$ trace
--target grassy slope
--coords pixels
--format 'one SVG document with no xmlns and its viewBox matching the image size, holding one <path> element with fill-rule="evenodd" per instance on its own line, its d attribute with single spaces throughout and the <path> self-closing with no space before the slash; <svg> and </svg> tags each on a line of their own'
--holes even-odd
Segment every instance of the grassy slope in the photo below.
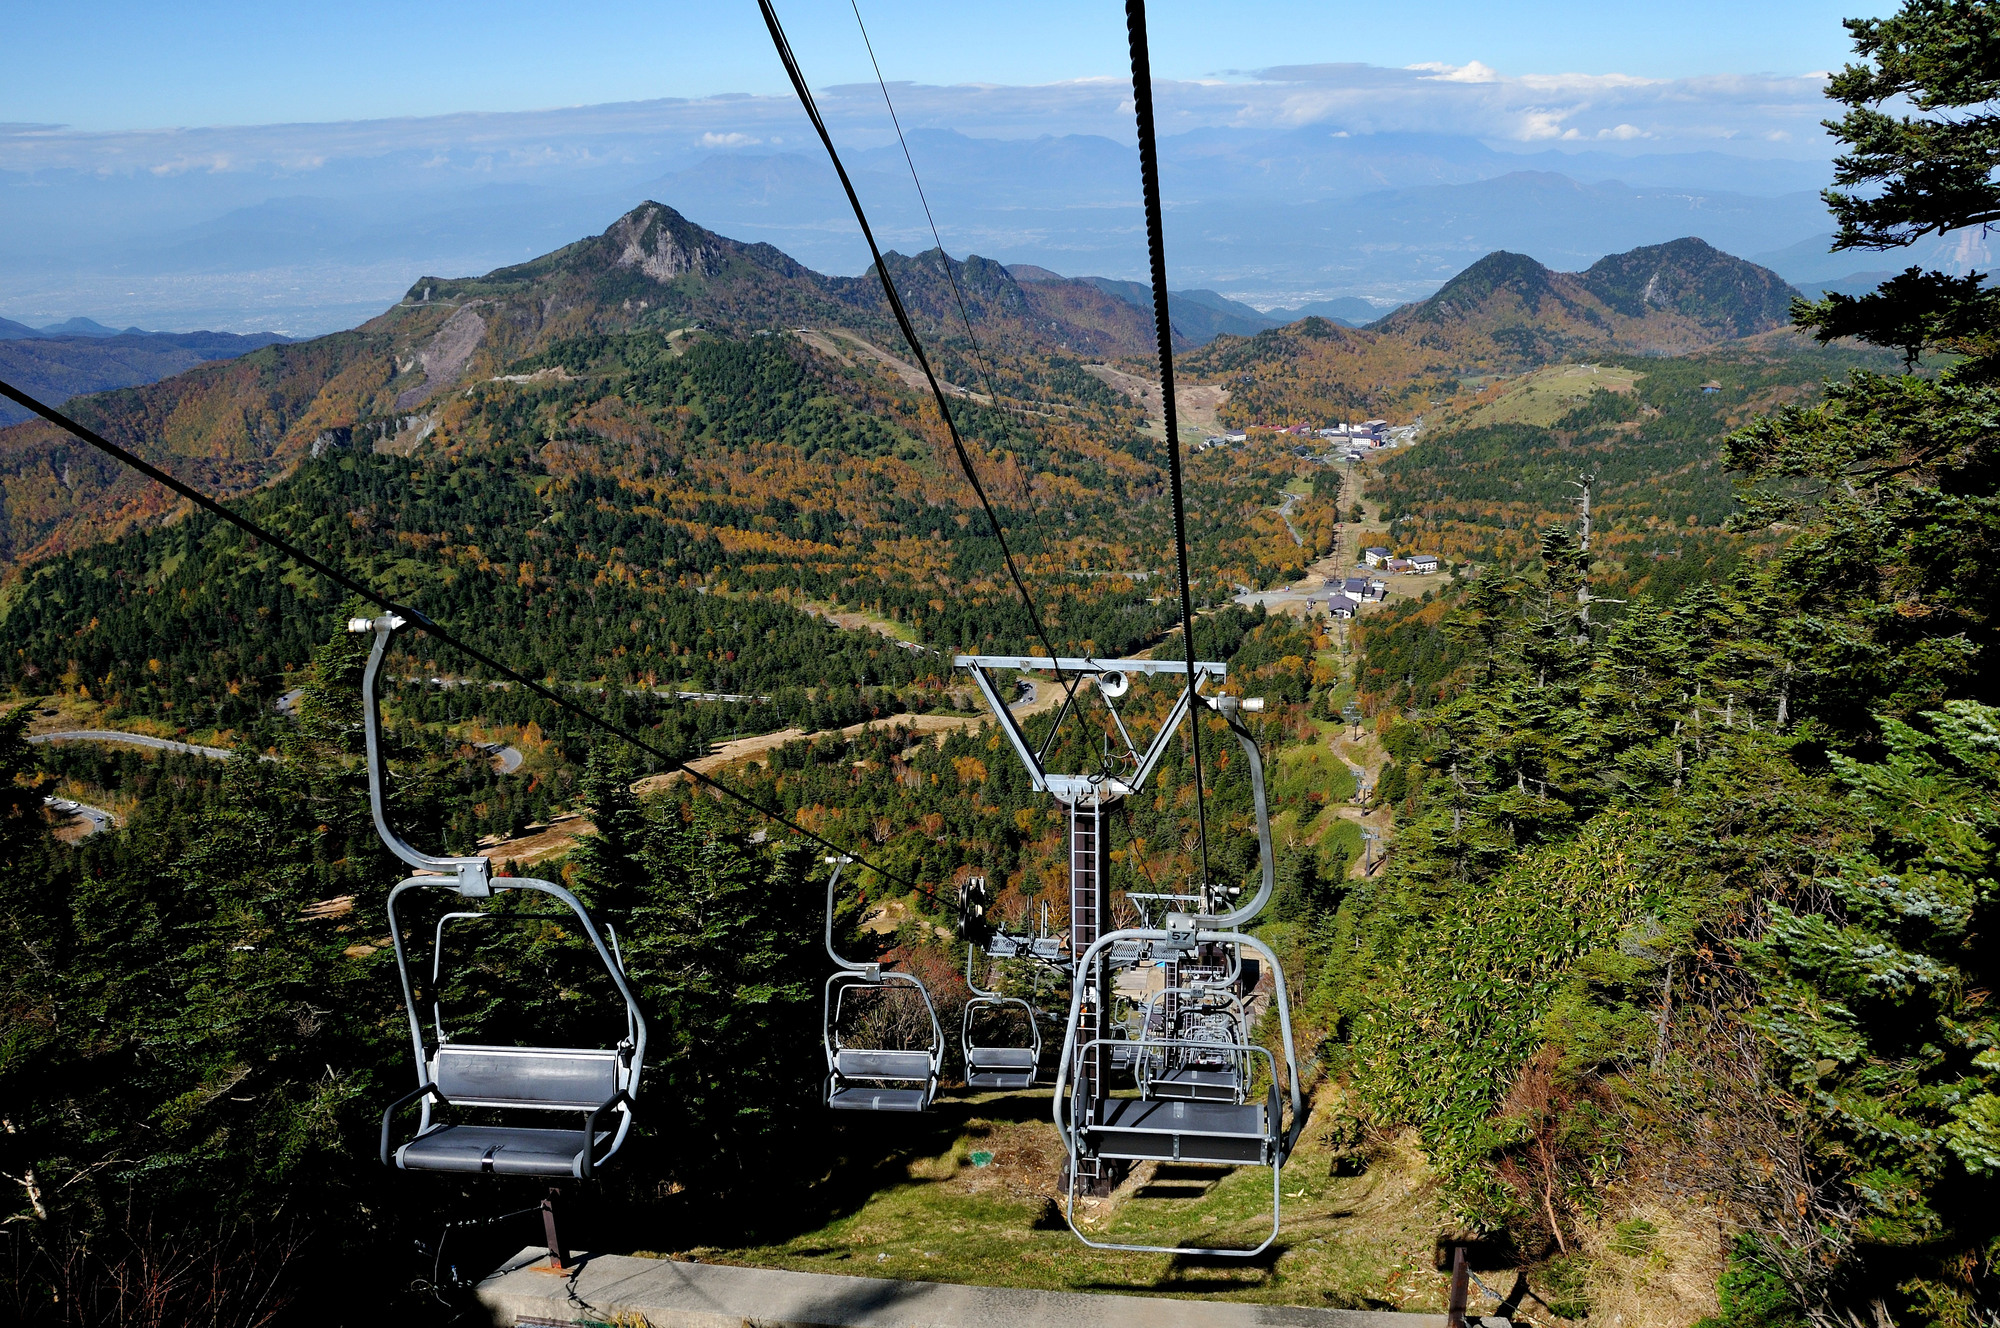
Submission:
<svg viewBox="0 0 2000 1328">
<path fill-rule="evenodd" d="M 877 1165 L 835 1173 L 840 1215 L 804 1230 L 769 1233 L 765 1243 L 677 1252 L 716 1261 L 813 1271 L 1045 1289 L 1207 1297 L 1225 1300 L 1351 1308 L 1442 1309 L 1448 1280 L 1430 1267 L 1435 1218 L 1427 1204 L 1428 1177 L 1420 1156 L 1407 1146 L 1389 1146 L 1361 1177 L 1331 1177 L 1326 1141 L 1309 1129 L 1283 1176 L 1284 1230 L 1271 1252 L 1254 1260 L 1218 1260 L 1092 1250 L 1064 1225 L 1057 1182 L 1063 1156 L 1042 1091 L 950 1097 L 916 1130 L 904 1122 L 852 1137 L 884 1146 L 890 1155 Z M 1163 1166 L 1142 1170 L 1105 1201 L 1082 1201 L 1081 1223 L 1094 1239 L 1159 1244 L 1177 1240 L 1256 1243 L 1268 1229 L 1270 1172 Z M 973 1152 L 992 1152 L 990 1165 L 974 1166 Z"/>
</svg>

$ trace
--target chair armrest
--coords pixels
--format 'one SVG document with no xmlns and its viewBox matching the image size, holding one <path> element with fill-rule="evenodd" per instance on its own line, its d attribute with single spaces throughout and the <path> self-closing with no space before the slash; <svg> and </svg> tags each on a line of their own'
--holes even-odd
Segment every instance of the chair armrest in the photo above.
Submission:
<svg viewBox="0 0 2000 1328">
<path fill-rule="evenodd" d="M 390 1146 L 392 1123 L 395 1113 L 421 1098 L 432 1095 L 443 1105 L 450 1105 L 448 1100 L 437 1087 L 435 1083 L 427 1083 L 393 1102 L 383 1113 L 380 1140 L 380 1159 L 385 1167 L 393 1166 Z"/>
<path fill-rule="evenodd" d="M 593 1158 L 598 1119 L 604 1113 L 624 1103 L 628 1109 L 637 1105 L 626 1089 L 621 1088 L 609 1099 L 591 1110 L 586 1117 L 584 1128 L 584 1141 L 579 1174 L 582 1179 L 590 1179 L 596 1163 Z"/>
</svg>

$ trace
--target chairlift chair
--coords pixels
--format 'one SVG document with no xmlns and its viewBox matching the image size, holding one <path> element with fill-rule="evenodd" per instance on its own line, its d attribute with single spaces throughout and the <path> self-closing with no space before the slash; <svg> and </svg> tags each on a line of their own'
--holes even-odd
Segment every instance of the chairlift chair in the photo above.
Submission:
<svg viewBox="0 0 2000 1328">
<path fill-rule="evenodd" d="M 823 1040 L 828 1072 L 825 1088 L 826 1106 L 836 1110 L 914 1112 L 927 1110 L 936 1097 L 944 1047 L 943 1033 L 927 988 L 912 974 L 883 971 L 878 963 L 860 964 L 843 959 L 833 947 L 834 908 L 838 881 L 848 859 L 835 859 L 828 884 L 825 947 L 838 968 L 825 982 Z M 923 1003 L 932 1034 L 929 1049 L 868 1048 L 847 1046 L 838 1027 L 849 996 L 870 992 L 884 992 L 905 986 L 913 988 Z"/>
<path fill-rule="evenodd" d="M 587 1178 L 619 1152 L 631 1130 L 644 1061 L 648 1027 L 615 945 L 607 945 L 583 903 L 561 885 L 530 878 L 492 878 L 490 861 L 482 857 L 435 857 L 412 848 L 391 829 L 386 818 L 386 765 L 379 709 L 379 680 L 389 640 L 406 622 L 396 615 L 349 620 L 349 631 L 376 636 L 362 682 L 371 808 L 377 834 L 396 857 L 426 873 L 402 880 L 388 894 L 388 917 L 415 1060 L 417 1087 L 384 1110 L 379 1141 L 380 1162 L 403 1170 Z M 437 1000 L 432 1000 L 436 1041 L 427 1046 L 397 907 L 407 893 L 420 890 L 449 891 L 468 901 L 487 901 L 506 889 L 544 894 L 562 902 L 591 943 L 624 1005 L 626 1037 L 610 1048 L 470 1044 L 450 1040 Z M 441 1117 L 469 1107 L 508 1113 L 509 1124 L 473 1124 Z M 521 1112 L 579 1116 L 576 1128 L 518 1123 L 513 1118 Z M 394 1118 L 412 1104 L 420 1104 L 416 1134 L 396 1144 Z M 449 922 L 497 916 L 484 909 L 450 911 L 439 920 L 435 940 L 439 951 Z M 442 975 L 442 954 L 434 952 L 433 994 Z"/>
<path fill-rule="evenodd" d="M 1206 701 L 1228 721 L 1246 757 L 1259 840 L 1260 884 L 1254 899 L 1224 915 L 1171 913 L 1163 926 L 1123 929 L 1102 935 L 1076 958 L 1074 988 L 1053 1100 L 1054 1118 L 1069 1157 L 1066 1217 L 1078 1238 L 1094 1248 L 1207 1256 L 1253 1257 L 1269 1247 L 1280 1229 L 1282 1169 L 1304 1124 L 1302 1095 L 1283 973 L 1268 945 L 1240 930 L 1257 916 L 1272 895 L 1275 877 L 1262 759 L 1254 738 L 1238 719 L 1239 710 L 1258 707 L 1230 695 Z M 1099 964 L 1112 963 L 1120 948 L 1133 946 L 1154 962 L 1198 956 L 1216 946 L 1257 952 L 1269 965 L 1273 980 L 1272 1002 L 1279 1015 L 1282 1057 L 1242 1039 L 1224 1043 L 1203 1038 L 1145 1036 L 1132 1048 L 1168 1058 L 1224 1055 L 1238 1062 L 1239 1084 L 1247 1084 L 1259 1062 L 1266 1073 L 1262 1100 L 1160 1096 L 1121 1097 L 1089 1094 L 1082 1075 L 1072 1081 L 1072 1066 L 1100 1049 L 1116 1047 L 1114 1037 L 1078 1038 L 1084 999 Z M 1076 1226 L 1075 1213 L 1080 1163 L 1101 1160 L 1152 1161 L 1231 1167 L 1253 1165 L 1271 1168 L 1271 1222 L 1268 1234 L 1253 1248 L 1128 1244 L 1094 1240 Z"/>
<path fill-rule="evenodd" d="M 1241 999 L 1228 990 L 1204 985 L 1167 988 L 1148 998 L 1137 1060 L 1138 1087 L 1142 1098 L 1157 1100 L 1193 1100 L 1243 1103 L 1251 1068 L 1244 1031 L 1247 1023 Z M 1178 1005 L 1172 1028 L 1167 1027 L 1165 1005 L 1171 998 Z M 1152 1033 L 1157 1013 L 1161 1031 L 1157 1037 Z"/>
<path fill-rule="evenodd" d="M 1026 1000 L 983 989 L 974 982 L 974 949 L 968 945 L 966 979 L 973 996 L 963 1007 L 961 1041 L 968 1087 L 992 1089 L 1021 1089 L 1033 1086 L 1042 1053 L 1042 1039 L 1035 1007 Z M 1028 1046 L 980 1044 L 974 1042 L 974 1018 L 980 1011 L 999 1011 L 1017 1008 L 1025 1017 L 1029 1042 Z"/>
</svg>

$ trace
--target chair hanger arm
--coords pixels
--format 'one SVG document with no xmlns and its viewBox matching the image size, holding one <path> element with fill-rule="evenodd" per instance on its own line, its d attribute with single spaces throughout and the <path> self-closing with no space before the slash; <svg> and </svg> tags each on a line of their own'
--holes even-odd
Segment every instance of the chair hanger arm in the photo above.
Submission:
<svg viewBox="0 0 2000 1328">
<path fill-rule="evenodd" d="M 1255 818 L 1259 840 L 1260 875 L 1258 892 L 1249 903 L 1215 918 L 1211 925 L 1217 930 L 1233 930 L 1247 924 L 1261 912 L 1274 892 L 1275 868 L 1263 764 L 1257 740 L 1240 721 L 1240 713 L 1246 710 L 1257 711 L 1263 708 L 1262 698 L 1240 698 L 1225 696 L 1214 701 L 1214 707 L 1225 717 L 1248 762 Z"/>
<path fill-rule="evenodd" d="M 834 864 L 828 883 L 824 941 L 826 950 L 832 960 L 841 970 L 862 974 L 872 979 L 879 973 L 879 964 L 862 964 L 847 960 L 838 954 L 834 942 L 834 927 L 835 905 L 839 880 L 845 867 L 852 859 L 844 855 L 827 859 Z"/>
<path fill-rule="evenodd" d="M 396 615 L 388 613 L 373 619 L 355 618 L 348 621 L 349 633 L 374 633 L 375 641 L 363 675 L 363 705 L 371 810 L 378 835 L 392 854 L 413 867 L 455 877 L 461 895 L 480 899 L 491 894 L 491 862 L 483 857 L 440 857 L 426 854 L 408 844 L 389 825 L 386 816 L 387 772 L 379 709 L 379 682 L 388 642 L 407 621 Z"/>
</svg>

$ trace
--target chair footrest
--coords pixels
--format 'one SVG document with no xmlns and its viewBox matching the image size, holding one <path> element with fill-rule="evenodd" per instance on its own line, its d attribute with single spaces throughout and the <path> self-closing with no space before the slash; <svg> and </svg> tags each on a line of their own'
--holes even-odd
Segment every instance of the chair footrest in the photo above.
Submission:
<svg viewBox="0 0 2000 1328">
<path fill-rule="evenodd" d="M 575 1175 L 585 1144 L 583 1130 L 457 1125 L 434 1128 L 403 1145 L 395 1154 L 396 1164 L 404 1170 L 563 1177 Z M 600 1130 L 596 1142 L 600 1146 L 612 1136 Z"/>
<path fill-rule="evenodd" d="M 923 1089 L 895 1089 L 860 1087 L 838 1087 L 828 1094 L 827 1106 L 837 1110 L 905 1112 L 921 1112 L 929 1106 L 929 1094 Z"/>
</svg>

